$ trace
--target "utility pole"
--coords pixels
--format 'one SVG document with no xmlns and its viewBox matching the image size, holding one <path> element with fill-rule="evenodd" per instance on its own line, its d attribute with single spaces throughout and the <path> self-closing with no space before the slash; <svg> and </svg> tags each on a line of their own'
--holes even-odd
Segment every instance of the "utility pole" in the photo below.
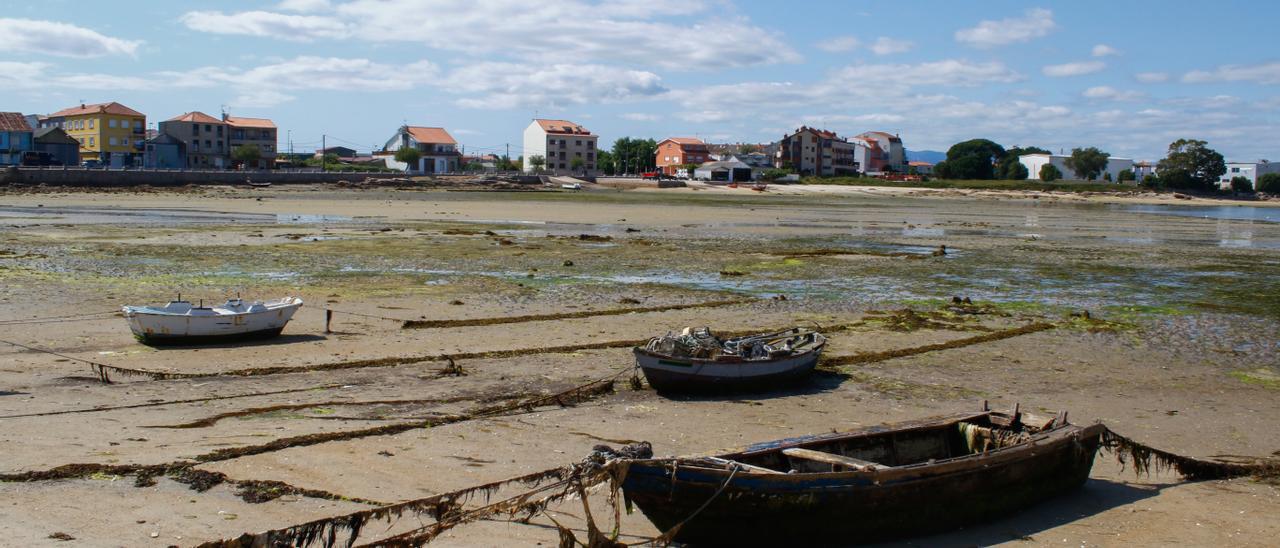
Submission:
<svg viewBox="0 0 1280 548">
<path fill-rule="evenodd" d="M 506 143 L 506 152 L 504 157 L 504 161 L 509 164 L 510 163 L 509 152 L 510 147 L 509 143 Z M 503 166 L 506 167 L 508 166 Z"/>
<path fill-rule="evenodd" d="M 327 135 L 322 134 L 321 167 L 321 171 L 324 172 L 326 171 L 327 142 Z"/>
</svg>

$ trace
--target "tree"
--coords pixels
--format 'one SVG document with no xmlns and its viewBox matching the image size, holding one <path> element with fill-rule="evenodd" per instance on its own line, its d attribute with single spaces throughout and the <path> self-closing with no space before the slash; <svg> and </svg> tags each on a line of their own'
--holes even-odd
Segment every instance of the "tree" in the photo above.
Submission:
<svg viewBox="0 0 1280 548">
<path fill-rule="evenodd" d="M 545 158 L 540 155 L 531 155 L 528 160 L 529 165 L 533 168 L 534 171 L 541 171 L 546 164 Z"/>
<path fill-rule="evenodd" d="M 1158 177 L 1154 174 L 1146 174 L 1142 180 L 1141 185 L 1145 187 L 1154 189 L 1160 187 L 1161 183 Z"/>
<path fill-rule="evenodd" d="M 1122 183 L 1129 181 L 1136 181 L 1136 176 L 1134 172 L 1130 169 L 1127 169 L 1120 171 L 1117 178 L 1117 182 Z"/>
<path fill-rule="evenodd" d="M 995 177 L 995 163 L 1005 157 L 1006 153 L 1005 149 L 995 142 L 985 139 L 971 139 L 954 145 L 948 149 L 946 163 L 946 178 L 961 179 L 976 179 L 989 180 Z"/>
<path fill-rule="evenodd" d="M 413 147 L 402 147 L 396 151 L 394 157 L 397 162 L 401 162 L 407 164 L 407 170 L 417 170 L 421 156 L 420 151 Z"/>
<path fill-rule="evenodd" d="M 1107 182 L 1112 182 L 1112 177 L 1110 173 L 1111 172 L 1104 172 L 1103 175 L 1103 180 Z"/>
<path fill-rule="evenodd" d="M 1166 158 L 1157 163 L 1160 179 L 1168 188 L 1176 188 L 1209 191 L 1214 190 L 1217 182 L 1226 171 L 1225 160 L 1221 154 L 1207 147 L 1207 141 L 1180 139 L 1170 144 Z"/>
<path fill-rule="evenodd" d="M 614 142 L 612 149 L 612 156 L 619 167 L 619 171 L 633 173 L 649 171 L 653 170 L 656 162 L 656 156 L 657 142 L 652 139 L 643 139 L 627 137 L 622 137 Z"/>
<path fill-rule="evenodd" d="M 574 157 L 570 162 L 570 169 L 574 171 L 582 170 L 585 165 L 585 161 L 580 157 Z"/>
<path fill-rule="evenodd" d="M 1046 183 L 1052 182 L 1061 179 L 1063 174 L 1057 167 L 1052 164 L 1046 164 L 1040 169 L 1039 176 L 1040 180 Z"/>
<path fill-rule="evenodd" d="M 1077 148 L 1073 149 L 1071 156 L 1065 160 L 1065 165 L 1075 173 L 1076 177 L 1090 181 L 1095 180 L 1104 172 L 1109 162 L 1110 154 L 1093 147 L 1083 149 Z"/>
<path fill-rule="evenodd" d="M 1029 175 L 1029 173 L 1021 176 L 1015 176 L 1021 173 L 1026 173 L 1026 168 L 1022 164 L 1020 160 L 1020 156 L 1031 154 L 1051 154 L 1050 151 L 1038 147 L 1031 146 L 1027 147 L 1013 147 L 1006 150 L 1005 154 L 1000 160 L 996 168 L 996 176 L 1002 179 L 1017 180 L 1025 180 Z M 1020 170 L 1018 166 L 1022 166 Z"/>
<path fill-rule="evenodd" d="M 1230 187 L 1233 193 L 1253 194 L 1254 190 L 1253 183 L 1246 177 L 1240 176 L 1234 176 L 1230 182 Z"/>
<path fill-rule="evenodd" d="M 1027 167 L 1019 161 L 1015 163 L 1009 164 L 1008 168 L 1002 174 L 1001 178 L 1009 180 L 1026 180 L 1029 176 L 1029 171 Z"/>
<path fill-rule="evenodd" d="M 1269 173 L 1259 177 L 1256 190 L 1272 194 L 1280 194 L 1280 173 Z"/>
<path fill-rule="evenodd" d="M 241 145 L 232 150 L 232 159 L 246 166 L 257 163 L 261 158 L 261 152 L 256 146 L 246 145 Z"/>
<path fill-rule="evenodd" d="M 759 146 L 752 144 L 743 144 L 738 147 L 739 153 L 744 154 L 751 154 L 759 151 Z"/>
<path fill-rule="evenodd" d="M 613 175 L 617 173 L 617 168 L 614 156 L 608 150 L 597 150 L 596 167 L 602 173 L 608 175 Z"/>
</svg>

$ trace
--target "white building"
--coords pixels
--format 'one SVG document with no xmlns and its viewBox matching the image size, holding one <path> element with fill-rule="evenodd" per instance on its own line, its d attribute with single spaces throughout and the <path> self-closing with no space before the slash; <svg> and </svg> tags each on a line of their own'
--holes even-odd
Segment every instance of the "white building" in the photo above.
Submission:
<svg viewBox="0 0 1280 548">
<path fill-rule="evenodd" d="M 1264 160 L 1259 160 L 1261 161 L 1244 163 L 1238 162 L 1230 162 L 1226 163 L 1227 172 L 1221 176 L 1219 183 L 1220 187 L 1225 189 L 1230 188 L 1230 181 L 1235 177 L 1243 177 L 1248 178 L 1255 189 L 1257 186 L 1258 178 L 1269 173 L 1280 173 L 1280 162 L 1274 163 Z"/>
<path fill-rule="evenodd" d="M 533 156 L 541 156 L 545 161 L 544 169 L 554 173 L 595 175 L 596 171 L 596 160 L 598 137 L 580 125 L 573 122 L 562 120 L 535 119 L 525 130 L 523 138 L 524 172 L 531 172 L 535 170 L 530 160 Z M 582 167 L 579 171 L 573 169 L 574 158 L 582 159 Z"/>
<path fill-rule="evenodd" d="M 383 151 L 374 155 L 383 159 L 389 168 L 421 173 L 451 173 L 459 170 L 460 154 L 457 149 L 457 142 L 445 129 L 437 127 L 406 126 L 399 127 L 396 134 L 385 143 Z M 416 148 L 420 154 L 417 167 L 395 160 L 394 154 L 402 148 Z"/>
<path fill-rule="evenodd" d="M 1028 180 L 1040 180 L 1040 171 L 1045 164 L 1053 164 L 1063 175 L 1063 180 L 1083 180 L 1084 178 L 1066 166 L 1066 161 L 1070 156 L 1043 154 L 1028 154 L 1019 157 L 1020 162 L 1028 169 Z M 1098 180 L 1105 180 L 1105 175 L 1109 173 L 1111 181 L 1118 182 L 1120 172 L 1127 169 L 1132 170 L 1134 163 L 1132 159 L 1110 157 L 1103 173 L 1099 175 Z"/>
</svg>

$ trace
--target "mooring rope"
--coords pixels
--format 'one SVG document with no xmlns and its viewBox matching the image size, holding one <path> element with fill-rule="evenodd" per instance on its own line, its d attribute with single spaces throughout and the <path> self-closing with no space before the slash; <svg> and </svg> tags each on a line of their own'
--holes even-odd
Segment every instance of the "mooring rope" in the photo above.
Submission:
<svg viewBox="0 0 1280 548">
<path fill-rule="evenodd" d="M 35 324 L 98 320 L 105 319 L 96 317 L 111 314 L 118 314 L 121 310 L 110 310 L 93 313 L 25 319 L 20 319 L 0 320 L 0 325 L 14 325 Z"/>
<path fill-rule="evenodd" d="M 61 358 L 89 364 L 95 371 L 98 375 L 101 381 L 108 384 L 111 382 L 107 377 L 104 368 L 112 368 L 112 366 L 93 361 L 62 354 L 57 352 L 10 341 L 4 340 L 0 340 L 0 342 L 28 350 L 53 355 Z"/>
</svg>

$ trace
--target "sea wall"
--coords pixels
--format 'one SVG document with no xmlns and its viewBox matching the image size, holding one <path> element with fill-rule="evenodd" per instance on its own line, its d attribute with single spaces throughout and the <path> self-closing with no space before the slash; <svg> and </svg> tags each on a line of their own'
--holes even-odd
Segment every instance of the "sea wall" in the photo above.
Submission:
<svg viewBox="0 0 1280 548">
<path fill-rule="evenodd" d="M 322 172 L 277 170 L 273 171 L 249 171 L 126 170 L 67 168 L 41 168 L 35 169 L 22 168 L 8 171 L 0 182 L 11 184 L 21 184 L 61 186 L 91 186 L 116 187 L 148 185 L 153 186 L 163 186 L 244 184 L 248 181 L 259 183 L 286 184 L 356 182 L 371 178 L 376 179 L 390 179 L 406 177 L 403 173 Z"/>
</svg>

